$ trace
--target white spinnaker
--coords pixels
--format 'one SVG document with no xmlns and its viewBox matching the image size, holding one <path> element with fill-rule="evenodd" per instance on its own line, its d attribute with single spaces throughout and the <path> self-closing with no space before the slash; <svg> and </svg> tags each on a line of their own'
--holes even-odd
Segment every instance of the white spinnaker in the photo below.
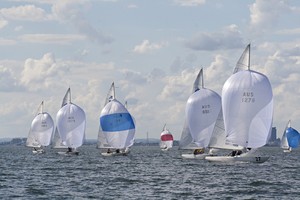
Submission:
<svg viewBox="0 0 300 200">
<path fill-rule="evenodd" d="M 189 129 L 192 137 L 194 141 L 198 147 L 207 147 L 209 143 L 216 121 L 219 113 L 221 109 L 221 97 L 215 92 L 209 89 L 201 88 L 201 89 L 192 94 L 189 98 L 186 105 L 186 115 Z"/>
<path fill-rule="evenodd" d="M 227 137 L 227 141 L 232 144 L 239 145 L 244 147 L 257 148 L 265 145 L 269 137 L 272 125 L 273 107 L 273 97 L 271 85 L 267 77 L 260 73 L 250 70 L 243 70 L 231 75 L 224 85 L 222 91 L 222 102 L 224 121 Z"/>
<path fill-rule="evenodd" d="M 126 148 L 132 146 L 134 142 L 135 130 L 135 126 L 133 117 L 130 114 L 123 104 L 118 101 L 114 98 L 113 100 L 106 104 L 106 105 L 102 110 L 100 117 L 100 125 L 108 144 L 112 147 L 114 148 L 121 149 Z"/>
<path fill-rule="evenodd" d="M 54 123 L 52 118 L 49 113 L 44 112 L 37 115 L 33 120 L 31 126 L 30 133 L 27 140 L 26 145 L 28 146 L 35 147 L 44 146 L 48 146 L 50 143 L 54 128 Z"/>
<path fill-rule="evenodd" d="M 26 146 L 31 147 L 35 147 L 48 146 L 51 142 L 51 138 L 53 133 L 54 127 L 54 123 L 52 118 L 50 114 L 46 112 L 43 112 L 43 102 L 39 105 L 38 113 L 33 120 L 31 124 L 31 126 L 26 143 Z"/>
<path fill-rule="evenodd" d="M 83 144 L 84 136 L 85 136 L 86 120 L 85 112 L 78 106 L 72 103 L 68 103 L 60 109 L 57 114 L 56 120 L 57 126 L 58 131 L 63 143 L 64 144 L 69 147 L 75 148 L 79 147 Z"/>
<path fill-rule="evenodd" d="M 242 146 L 226 144 L 226 137 L 224 124 L 222 108 L 221 110 L 216 121 L 214 128 L 209 144 L 209 148 L 219 149 L 238 150 L 242 150 L 243 148 Z"/>
</svg>

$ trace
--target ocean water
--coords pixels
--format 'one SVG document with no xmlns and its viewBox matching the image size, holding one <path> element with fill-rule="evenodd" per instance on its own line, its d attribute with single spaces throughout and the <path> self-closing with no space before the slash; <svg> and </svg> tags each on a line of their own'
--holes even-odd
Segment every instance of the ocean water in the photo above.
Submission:
<svg viewBox="0 0 300 200">
<path fill-rule="evenodd" d="M 33 155 L 30 149 L 22 146 L 0 146 L 0 167 L 0 199 L 7 199 L 300 199 L 300 167 L 299 150 L 284 154 L 280 148 L 270 147 L 265 147 L 260 151 L 264 155 L 269 155 L 270 159 L 266 162 L 261 164 L 241 163 L 230 164 L 218 163 L 213 163 L 203 160 L 193 160 L 181 159 L 180 154 L 176 147 L 167 152 L 161 152 L 159 147 L 149 146 L 133 147 L 129 156 L 109 157 L 102 157 L 95 146 L 84 146 L 79 149 L 80 156 L 67 156 L 55 154 L 56 150 L 48 148 L 46 154 Z"/>
</svg>

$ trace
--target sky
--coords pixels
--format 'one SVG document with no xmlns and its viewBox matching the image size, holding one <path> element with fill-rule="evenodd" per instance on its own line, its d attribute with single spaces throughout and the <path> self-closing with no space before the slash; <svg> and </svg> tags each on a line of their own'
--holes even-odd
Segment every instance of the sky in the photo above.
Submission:
<svg viewBox="0 0 300 200">
<path fill-rule="evenodd" d="M 72 93 L 72 102 L 84 109 L 87 117 L 86 134 L 87 139 L 97 139 L 99 125 L 99 118 L 107 93 L 112 82 L 116 84 L 116 98 L 121 102 L 128 101 L 128 109 L 136 121 L 136 138 L 146 138 L 147 132 L 151 138 L 158 138 L 165 123 L 176 139 L 180 139 L 183 126 L 186 101 L 191 94 L 194 80 L 202 66 L 204 70 L 204 86 L 220 94 L 224 83 L 231 74 L 239 58 L 247 44 L 251 42 L 251 69 L 265 74 L 269 79 L 273 88 L 274 102 L 273 126 L 277 128 L 278 137 L 280 138 L 289 119 L 294 128 L 300 130 L 300 104 L 298 100 L 300 93 L 299 81 L 300 75 L 300 1 L 294 0 L 241 0 L 156 0 L 152 1 L 142 0 L 0 0 L 0 137 L 27 137 L 31 122 L 41 101 L 45 101 L 45 110 L 55 119 L 65 93 L 70 86 Z"/>
</svg>

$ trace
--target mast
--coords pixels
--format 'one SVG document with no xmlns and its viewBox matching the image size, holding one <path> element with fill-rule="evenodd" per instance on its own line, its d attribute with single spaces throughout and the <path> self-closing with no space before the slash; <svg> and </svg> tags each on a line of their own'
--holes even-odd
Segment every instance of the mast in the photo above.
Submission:
<svg viewBox="0 0 300 200">
<path fill-rule="evenodd" d="M 248 61 L 248 70 L 250 70 L 250 52 L 251 54 L 250 50 L 251 48 L 250 47 L 250 42 L 248 45 L 249 50 Z"/>
</svg>

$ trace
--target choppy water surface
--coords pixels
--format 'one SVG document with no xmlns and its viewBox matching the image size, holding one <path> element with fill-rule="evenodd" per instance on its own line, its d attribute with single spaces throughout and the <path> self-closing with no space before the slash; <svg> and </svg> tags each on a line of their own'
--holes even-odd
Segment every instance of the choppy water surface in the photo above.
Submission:
<svg viewBox="0 0 300 200">
<path fill-rule="evenodd" d="M 271 156 L 269 160 L 262 164 L 236 163 L 237 164 L 210 163 L 204 160 L 184 160 L 180 158 L 180 153 L 176 147 L 167 152 L 161 152 L 158 147 L 133 147 L 130 155 L 117 157 L 102 157 L 95 146 L 81 146 L 79 156 L 70 156 L 58 155 L 54 149 L 48 149 L 47 154 L 33 155 L 30 149 L 22 146 L 0 146 L 0 167 L 0 199 L 124 199 L 242 199 L 285 199 L 300 198 L 300 179 L 299 168 L 300 162 L 299 157 L 300 151 L 295 151 L 291 153 L 283 153 L 281 149 L 272 147 L 266 147 L 262 149 L 262 154 Z"/>
</svg>

